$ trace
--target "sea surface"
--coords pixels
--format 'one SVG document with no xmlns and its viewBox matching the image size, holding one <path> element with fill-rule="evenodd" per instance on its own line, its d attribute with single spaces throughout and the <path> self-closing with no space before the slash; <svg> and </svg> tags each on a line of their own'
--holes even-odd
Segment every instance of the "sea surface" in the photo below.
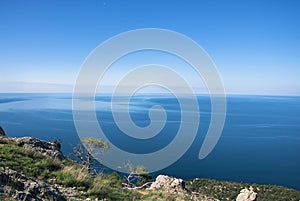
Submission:
<svg viewBox="0 0 300 201">
<path fill-rule="evenodd" d="M 191 146 L 181 159 L 170 166 L 156 173 L 162 173 L 188 179 L 197 177 L 218 179 L 242 182 L 251 182 L 263 184 L 274 184 L 286 186 L 300 190 L 300 97 L 284 96 L 269 96 L 231 95 L 227 96 L 227 112 L 225 125 L 220 140 L 209 156 L 202 160 L 198 160 L 198 154 L 209 125 L 211 114 L 210 96 L 198 95 L 198 99 L 200 114 L 200 126 L 196 138 Z M 72 94 L 0 94 L 0 124 L 8 136 L 12 137 L 31 136 L 49 141 L 60 139 L 62 143 L 62 150 L 66 155 L 71 152 L 73 146 L 80 142 L 74 125 L 72 111 Z M 165 127 L 157 137 L 146 141 L 140 140 L 135 141 L 122 133 L 115 124 L 110 107 L 111 97 L 107 95 L 100 95 L 95 98 L 97 114 L 99 124 L 105 133 L 110 133 L 109 139 L 117 146 L 130 152 L 137 153 L 145 153 L 160 150 L 174 139 L 180 124 L 180 108 L 177 100 L 174 96 L 154 95 L 139 95 L 131 98 L 130 107 L 130 113 L 133 120 L 138 126 L 147 126 L 150 122 L 148 111 L 154 105 L 160 105 L 165 108 L 167 115 L 167 121 Z M 122 104 L 122 97 L 118 100 Z"/>
</svg>

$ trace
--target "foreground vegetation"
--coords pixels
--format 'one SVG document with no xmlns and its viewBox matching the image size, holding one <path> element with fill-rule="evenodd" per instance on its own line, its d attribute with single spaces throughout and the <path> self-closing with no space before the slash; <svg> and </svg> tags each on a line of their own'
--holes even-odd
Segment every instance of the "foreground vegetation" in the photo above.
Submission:
<svg viewBox="0 0 300 201">
<path fill-rule="evenodd" d="M 176 196 L 159 191 L 131 190 L 125 189 L 122 183 L 126 182 L 117 172 L 109 175 L 101 174 L 93 176 L 89 173 L 89 170 L 69 159 L 66 159 L 62 161 L 57 160 L 35 153 L 26 150 L 22 147 L 18 146 L 14 141 L 9 138 L 0 138 L 0 167 L 8 167 L 34 179 L 38 179 L 46 182 L 50 184 L 57 184 L 66 188 L 70 187 L 76 190 L 76 197 L 85 199 L 88 198 L 94 198 L 110 200 L 176 200 Z M 186 185 L 189 190 L 222 200 L 235 200 L 236 197 L 241 189 L 250 186 L 250 184 L 240 183 L 220 181 L 209 179 L 196 179 L 194 180 L 188 181 Z M 300 192 L 295 190 L 277 186 L 251 184 L 251 185 L 258 194 L 257 201 L 274 200 L 291 200 L 300 201 Z M 186 200 L 182 196 L 180 199 Z"/>
<path fill-rule="evenodd" d="M 92 176 L 87 169 L 80 164 L 76 163 L 70 159 L 66 159 L 62 161 L 53 159 L 42 155 L 25 150 L 24 148 L 17 145 L 18 144 L 9 138 L 0 137 L 0 167 L 6 168 L 7 167 L 19 172 L 33 179 L 37 179 L 52 184 L 57 184 L 63 187 L 68 188 L 76 189 L 77 194 L 76 197 L 85 199 L 88 198 L 94 198 L 110 200 L 174 200 L 173 198 L 163 194 L 154 192 L 144 193 L 143 191 L 123 189 L 122 183 L 127 182 L 117 173 L 113 173 L 109 175 L 105 174 L 99 174 L 95 176 Z M 0 197 L 0 200 L 11 200 L 11 198 Z"/>
<path fill-rule="evenodd" d="M 265 185 L 257 184 L 243 183 L 223 181 L 211 179 L 195 179 L 187 182 L 186 185 L 189 189 L 196 192 L 200 192 L 205 195 L 209 196 L 214 197 L 221 200 L 235 200 L 240 190 L 246 187 L 248 188 L 252 187 L 255 192 L 257 193 L 257 197 L 256 201 L 276 201 L 274 200 L 283 201 L 300 201 L 300 191 L 295 190 L 284 187 L 272 185 Z"/>
<path fill-rule="evenodd" d="M 133 200 L 140 199 L 141 195 L 137 192 L 132 191 L 120 188 L 122 181 L 118 174 L 116 173 L 109 175 L 100 174 L 94 177 L 89 174 L 87 169 L 84 168 L 80 165 L 69 159 L 66 159 L 62 161 L 56 160 L 25 150 L 17 145 L 16 143 L 8 138 L 0 138 L 0 167 L 8 167 L 34 179 L 36 178 L 51 184 L 52 183 L 60 184 L 65 187 L 74 187 L 79 192 L 77 197 L 86 198 L 96 198 L 101 199 L 105 198 L 109 200 Z"/>
</svg>

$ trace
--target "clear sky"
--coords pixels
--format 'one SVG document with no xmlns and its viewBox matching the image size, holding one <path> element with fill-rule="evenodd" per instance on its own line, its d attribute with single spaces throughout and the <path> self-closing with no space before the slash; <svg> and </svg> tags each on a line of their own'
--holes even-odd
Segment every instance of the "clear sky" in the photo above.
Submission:
<svg viewBox="0 0 300 201">
<path fill-rule="evenodd" d="M 227 93 L 300 95 L 300 1 L 277 0 L 279 1 L 253 0 L 220 1 L 210 0 L 185 1 L 165 0 L 142 1 L 138 0 L 114 0 L 64 1 L 0 0 L 0 92 L 71 92 L 82 62 L 91 51 L 102 42 L 117 34 L 134 29 L 147 28 L 159 28 L 168 29 L 179 32 L 191 38 L 204 48 L 214 61 L 222 77 Z"/>
</svg>

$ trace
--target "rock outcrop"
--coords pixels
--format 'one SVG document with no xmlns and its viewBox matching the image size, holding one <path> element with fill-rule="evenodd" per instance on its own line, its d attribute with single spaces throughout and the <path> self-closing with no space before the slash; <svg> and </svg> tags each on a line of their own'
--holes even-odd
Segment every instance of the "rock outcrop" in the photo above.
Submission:
<svg viewBox="0 0 300 201">
<path fill-rule="evenodd" d="M 241 190 L 239 194 L 236 199 L 236 201 L 255 201 L 256 199 L 256 195 L 258 194 L 254 192 L 252 187 L 251 186 L 248 190 L 247 188 Z"/>
<path fill-rule="evenodd" d="M 55 201 L 64 201 L 66 200 L 61 194 L 58 189 L 43 182 L 36 180 L 31 179 L 22 174 L 8 168 L 0 168 L 0 194 L 5 195 L 17 200 L 32 201 L 54 200 Z"/>
<path fill-rule="evenodd" d="M 23 147 L 27 150 L 44 155 L 50 157 L 54 159 L 63 160 L 65 157 L 61 151 L 60 152 L 60 148 L 57 143 L 52 142 L 48 142 L 44 141 L 31 137 L 24 137 L 20 138 L 16 138 L 14 139 L 17 143 L 18 145 Z"/>
<path fill-rule="evenodd" d="M 165 192 L 169 194 L 176 195 L 175 200 L 183 200 L 203 201 L 218 201 L 217 199 L 211 198 L 196 192 L 191 191 L 185 187 L 185 181 L 181 179 L 176 178 L 164 175 L 158 175 L 156 179 L 151 185 L 148 189 L 149 190 L 155 190 L 160 191 L 158 190 Z"/>
<path fill-rule="evenodd" d="M 0 136 L 6 136 L 6 135 L 2 127 L 0 125 Z"/>
<path fill-rule="evenodd" d="M 188 191 L 185 188 L 185 183 L 182 179 L 178 179 L 173 177 L 171 177 L 164 175 L 158 175 L 156 179 L 151 185 L 149 188 L 149 190 L 154 190 L 163 188 L 163 189 L 167 190 L 172 193 L 184 192 Z"/>
</svg>

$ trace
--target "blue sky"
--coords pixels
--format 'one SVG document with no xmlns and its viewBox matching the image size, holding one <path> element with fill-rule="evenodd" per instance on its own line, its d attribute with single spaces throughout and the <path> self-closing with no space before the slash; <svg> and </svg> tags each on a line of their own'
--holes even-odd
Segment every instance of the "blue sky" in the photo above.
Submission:
<svg viewBox="0 0 300 201">
<path fill-rule="evenodd" d="M 300 1 L 287 1 L 283 0 L 273 1 L 260 0 L 222 1 L 167 1 L 143 1 L 135 0 L 123 1 L 119 0 L 75 1 L 28 1 L 1 0 L 0 5 L 0 92 L 71 92 L 81 65 L 90 52 L 102 42 L 117 34 L 134 29 L 147 28 L 158 28 L 169 29 L 183 34 L 191 38 L 204 48 L 216 64 L 224 83 L 226 93 L 241 94 L 265 94 L 300 95 Z"/>
</svg>

